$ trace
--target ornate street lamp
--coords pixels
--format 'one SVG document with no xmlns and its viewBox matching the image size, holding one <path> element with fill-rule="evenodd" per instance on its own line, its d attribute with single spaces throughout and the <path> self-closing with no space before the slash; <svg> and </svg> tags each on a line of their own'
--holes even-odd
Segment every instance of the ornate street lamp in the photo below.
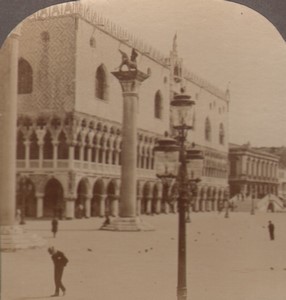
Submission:
<svg viewBox="0 0 286 300">
<path fill-rule="evenodd" d="M 174 99 L 171 103 L 171 111 L 173 123 L 173 128 L 177 131 L 178 135 L 175 140 L 170 138 L 166 138 L 158 141 L 158 145 L 154 148 L 155 154 L 155 169 L 159 178 L 177 178 L 178 190 L 179 195 L 178 202 L 179 213 L 178 216 L 179 220 L 178 231 L 178 272 L 177 295 L 178 300 L 187 300 L 186 271 L 186 221 L 185 216 L 188 205 L 189 191 L 188 170 L 187 166 L 188 158 L 185 144 L 186 142 L 188 131 L 192 129 L 193 119 L 193 107 L 195 103 L 189 95 L 184 94 L 184 90 L 181 90 L 182 94 L 175 95 Z"/>
<path fill-rule="evenodd" d="M 165 138 L 159 140 L 154 148 L 155 154 L 156 155 L 155 162 L 155 169 L 157 173 L 157 177 L 160 178 L 163 184 L 167 189 L 167 193 L 164 195 L 168 198 L 166 200 L 169 205 L 171 205 L 171 200 L 168 195 L 169 193 L 169 189 L 171 185 L 175 180 L 177 176 L 178 172 L 179 152 L 179 147 L 177 144 L 176 140 L 166 136 Z"/>
</svg>

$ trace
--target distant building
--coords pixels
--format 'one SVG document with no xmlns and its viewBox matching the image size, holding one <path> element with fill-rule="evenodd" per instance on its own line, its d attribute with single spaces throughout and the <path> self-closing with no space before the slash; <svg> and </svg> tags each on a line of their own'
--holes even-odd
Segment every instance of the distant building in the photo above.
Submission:
<svg viewBox="0 0 286 300">
<path fill-rule="evenodd" d="M 278 176 L 279 185 L 278 188 L 278 195 L 283 202 L 286 207 L 286 147 L 259 147 L 261 148 L 257 148 L 257 149 L 270 153 L 279 157 Z"/>
<path fill-rule="evenodd" d="M 184 87 L 196 102 L 194 129 L 189 136 L 189 144 L 195 143 L 195 147 L 202 150 L 205 158 L 197 196 L 193 201 L 193 209 L 199 211 L 215 210 L 225 202 L 228 189 L 228 111 L 230 98 L 229 91 L 220 90 L 185 69 L 177 50 L 177 41 L 175 36 L 170 57 L 165 57 L 155 50 L 108 20 L 99 16 L 89 8 L 75 1 L 41 10 L 24 21 L 19 42 L 18 83 L 18 126 L 17 149 L 17 178 L 26 176 L 29 181 L 25 196 L 27 217 L 50 217 L 56 215 L 69 218 L 80 216 L 104 216 L 106 212 L 115 216 L 118 214 L 121 163 L 120 156 L 122 137 L 121 127 L 122 117 L 122 92 L 117 79 L 110 73 L 119 66 L 121 59 L 118 49 L 130 54 L 133 47 L 138 52 L 137 62 L 139 68 L 150 76 L 140 87 L 138 119 L 137 174 L 137 213 L 166 213 L 171 209 L 168 201 L 170 194 L 176 194 L 175 185 L 164 190 L 161 182 L 155 177 L 153 148 L 157 139 L 163 136 L 164 132 L 171 132 L 170 108 L 169 104 L 174 94 Z M 18 185 L 18 205 L 23 199 L 23 194 Z"/>
<path fill-rule="evenodd" d="M 230 196 L 232 197 L 239 194 L 245 197 L 256 198 L 263 198 L 265 195 L 270 194 L 278 195 L 279 177 L 278 169 L 279 157 L 264 151 L 253 148 L 248 144 L 240 146 L 234 144 L 230 144 L 229 151 L 230 170 L 229 174 Z"/>
</svg>

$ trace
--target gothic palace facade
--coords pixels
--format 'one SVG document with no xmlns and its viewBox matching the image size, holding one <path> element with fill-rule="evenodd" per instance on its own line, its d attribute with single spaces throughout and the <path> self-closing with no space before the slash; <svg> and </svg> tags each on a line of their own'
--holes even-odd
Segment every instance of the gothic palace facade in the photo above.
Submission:
<svg viewBox="0 0 286 300">
<path fill-rule="evenodd" d="M 194 128 L 189 137 L 189 144 L 193 143 L 204 153 L 204 164 L 196 198 L 193 203 L 193 210 L 198 211 L 216 211 L 227 197 L 228 183 L 228 121 L 229 91 L 222 91 L 185 69 L 178 53 L 175 36 L 169 58 L 165 56 L 108 20 L 99 16 L 86 7 L 76 2 L 59 5 L 44 9 L 27 18 L 22 24 L 19 46 L 18 79 L 17 170 L 18 183 L 23 177 L 27 178 L 26 195 L 26 216 L 39 218 L 60 215 L 67 218 L 77 217 L 77 207 L 84 206 L 86 217 L 103 216 L 107 211 L 114 216 L 118 215 L 121 160 L 120 162 L 122 109 L 122 93 L 117 79 L 110 74 L 120 65 L 120 56 L 119 49 L 129 54 L 133 47 L 138 52 L 137 62 L 139 69 L 148 74 L 149 78 L 142 84 L 139 94 L 137 164 L 137 192 L 138 214 L 167 213 L 171 210 L 166 198 L 174 192 L 174 187 L 164 190 L 154 171 L 153 148 L 157 139 L 163 137 L 164 132 L 170 132 L 170 99 L 183 86 L 196 102 Z M 23 194 L 18 184 L 18 205 L 22 200 Z"/>
</svg>

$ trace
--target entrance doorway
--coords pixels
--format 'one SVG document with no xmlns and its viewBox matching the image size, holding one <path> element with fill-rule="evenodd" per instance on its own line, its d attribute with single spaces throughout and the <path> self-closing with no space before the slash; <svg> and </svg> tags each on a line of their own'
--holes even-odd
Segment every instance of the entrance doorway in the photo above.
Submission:
<svg viewBox="0 0 286 300">
<path fill-rule="evenodd" d="M 62 185 L 61 184 L 57 179 L 51 178 L 47 183 L 45 188 L 45 192 L 43 210 L 43 216 L 46 217 L 57 217 L 62 220 L 64 210 L 63 191 Z"/>
</svg>

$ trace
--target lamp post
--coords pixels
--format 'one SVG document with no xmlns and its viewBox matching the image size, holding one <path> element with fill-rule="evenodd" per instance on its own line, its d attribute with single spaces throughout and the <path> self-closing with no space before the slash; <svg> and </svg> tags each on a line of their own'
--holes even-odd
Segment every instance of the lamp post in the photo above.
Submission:
<svg viewBox="0 0 286 300">
<path fill-rule="evenodd" d="M 198 183 L 202 180 L 199 178 L 195 178 L 197 179 L 190 179 L 189 181 L 190 197 L 188 203 L 186 219 L 186 223 L 191 223 L 190 213 L 191 205 L 192 207 L 194 197 L 197 195 L 197 187 Z"/>
<path fill-rule="evenodd" d="M 188 205 L 189 188 L 188 173 L 188 157 L 186 147 L 186 143 L 188 131 L 192 129 L 193 115 L 193 107 L 195 103 L 189 95 L 184 94 L 182 89 L 182 94 L 175 95 L 173 101 L 171 101 L 171 110 L 173 122 L 173 127 L 178 133 L 176 140 L 168 137 L 158 141 L 157 145 L 154 149 L 155 153 L 155 167 L 157 176 L 162 179 L 167 178 L 176 178 L 177 180 L 179 197 L 178 202 L 178 263 L 177 300 L 187 300 L 186 271 L 186 209 Z"/>
</svg>

